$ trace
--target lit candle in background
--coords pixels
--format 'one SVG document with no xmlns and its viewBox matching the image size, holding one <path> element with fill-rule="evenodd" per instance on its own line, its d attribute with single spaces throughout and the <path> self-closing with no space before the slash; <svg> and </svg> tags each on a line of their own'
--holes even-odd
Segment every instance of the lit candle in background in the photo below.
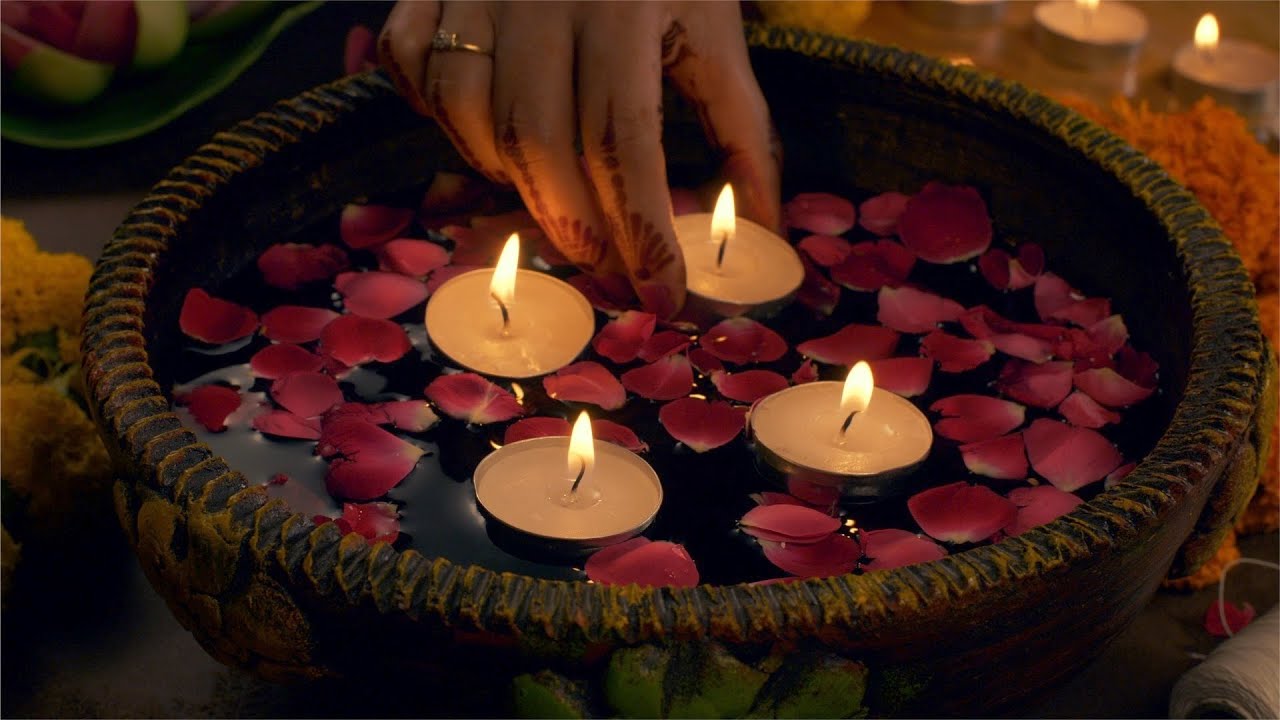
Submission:
<svg viewBox="0 0 1280 720">
<path fill-rule="evenodd" d="M 732 188 L 727 184 L 720 195 L 713 213 L 695 213 L 675 217 L 675 232 L 685 260 L 690 311 L 724 317 L 740 315 L 767 316 L 783 308 L 801 284 L 804 274 L 803 266 L 794 248 L 783 238 L 761 226 L 735 215 Z"/>
<path fill-rule="evenodd" d="M 586 299 L 573 287 L 554 277 L 535 271 L 518 269 L 519 249 L 518 237 L 514 234 L 508 239 L 495 270 L 470 271 L 451 279 L 435 291 L 426 306 L 425 323 L 432 343 L 440 352 L 460 365 L 484 375 L 509 378 L 526 378 L 550 373 L 572 362 L 582 351 L 594 333 L 594 312 Z"/>
<path fill-rule="evenodd" d="M 1082 68 L 1095 68 L 1132 63 L 1148 35 L 1148 25 L 1145 15 L 1136 7 L 1112 0 L 1051 0 L 1038 4 L 1034 10 L 1034 38 L 1037 45 L 1050 59 L 1065 65 Z"/>
<path fill-rule="evenodd" d="M 504 526 L 535 539 L 566 544 L 566 549 L 589 549 L 613 544 L 637 535 L 649 525 L 661 505 L 663 494 L 661 483 L 651 466 L 637 455 L 615 444 L 593 440 L 589 417 L 583 411 L 575 423 L 571 437 L 545 437 L 519 441 L 499 448 L 481 460 L 472 477 L 477 501 L 490 517 Z"/>
<path fill-rule="evenodd" d="M 1192 42 L 1181 47 L 1173 57 L 1171 83 L 1175 94 L 1185 103 L 1193 103 L 1205 95 L 1248 116 L 1274 110 L 1280 76 L 1280 59 L 1277 54 L 1259 45 L 1240 40 L 1220 37 L 1220 29 L 1215 15 L 1208 13 L 1201 17 L 1195 29 Z"/>
<path fill-rule="evenodd" d="M 867 363 L 858 362 L 843 382 L 815 382 L 794 386 L 764 398 L 752 409 L 748 424 L 759 460 L 791 481 L 798 480 L 839 489 L 847 497 L 873 499 L 902 493 L 910 470 L 926 459 L 933 442 L 932 427 L 923 413 L 905 398 L 874 386 L 874 379 Z"/>
<path fill-rule="evenodd" d="M 914 0 L 903 5 L 914 16 L 932 25 L 949 28 L 964 28 L 982 26 L 997 23 L 1004 13 L 1005 5 L 1004 0 Z"/>
</svg>

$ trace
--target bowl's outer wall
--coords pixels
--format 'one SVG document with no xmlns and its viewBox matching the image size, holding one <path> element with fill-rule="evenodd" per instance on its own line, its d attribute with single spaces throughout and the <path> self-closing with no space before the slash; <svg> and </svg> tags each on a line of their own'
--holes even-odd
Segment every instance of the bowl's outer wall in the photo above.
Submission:
<svg viewBox="0 0 1280 720">
<path fill-rule="evenodd" d="M 930 178 L 973 183 L 984 189 L 998 228 L 1042 241 L 1055 265 L 1087 292 L 1111 295 L 1141 346 L 1158 349 L 1166 393 L 1156 401 L 1154 439 L 1171 415 L 1169 428 L 1129 480 L 1052 524 L 989 547 L 898 570 L 761 587 L 619 588 L 500 575 L 377 545 L 291 513 L 198 442 L 168 408 L 176 320 L 183 294 L 192 284 L 212 287 L 252 261 L 261 249 L 354 200 L 423 181 L 437 168 L 463 167 L 439 134 L 408 114 L 380 76 L 359 77 L 317 89 L 218 136 L 164 180 L 121 226 L 102 254 L 87 297 L 84 351 L 93 411 L 121 472 L 116 506 L 145 571 L 178 617 L 215 656 L 278 679 L 358 672 L 370 656 L 427 666 L 520 667 L 532 663 L 574 666 L 627 644 L 712 640 L 744 653 L 812 644 L 911 680 L 915 708 L 971 714 L 1009 703 L 1072 672 L 1126 625 L 1147 601 L 1189 535 L 1193 552 L 1210 550 L 1256 481 L 1259 434 L 1256 421 L 1266 362 L 1247 275 L 1205 211 L 1147 160 L 1104 131 L 1028 90 L 906 53 L 802 33 L 754 28 L 749 32 L 756 66 L 787 148 L 789 189 L 914 188 Z M 667 138 L 673 178 L 700 181 L 715 164 L 689 117 L 671 112 Z"/>
</svg>

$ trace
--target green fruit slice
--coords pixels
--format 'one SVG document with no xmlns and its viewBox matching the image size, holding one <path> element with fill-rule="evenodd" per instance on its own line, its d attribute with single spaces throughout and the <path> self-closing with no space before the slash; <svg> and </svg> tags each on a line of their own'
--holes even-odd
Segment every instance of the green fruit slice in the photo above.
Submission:
<svg viewBox="0 0 1280 720">
<path fill-rule="evenodd" d="M 142 69 L 154 68 L 164 64 L 176 56 L 182 49 L 186 41 L 189 22 L 184 0 L 135 0 L 138 22 L 136 46 L 133 61 L 133 66 Z"/>
<path fill-rule="evenodd" d="M 76 105 L 85 103 L 99 95 L 109 84 L 114 70 L 113 66 L 79 58 L 42 44 L 37 44 L 27 55 L 13 74 L 12 81 L 14 89 L 26 96 L 57 104 Z"/>
<path fill-rule="evenodd" d="M 233 30 L 257 18 L 272 9 L 272 2 L 253 0 L 243 0 L 234 6 L 222 11 L 205 17 L 191 24 L 189 35 L 191 41 L 204 40 Z"/>
</svg>

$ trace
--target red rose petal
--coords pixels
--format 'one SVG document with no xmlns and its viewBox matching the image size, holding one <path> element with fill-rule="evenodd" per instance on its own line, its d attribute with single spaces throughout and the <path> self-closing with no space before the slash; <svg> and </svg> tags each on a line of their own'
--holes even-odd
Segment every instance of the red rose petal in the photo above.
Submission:
<svg viewBox="0 0 1280 720">
<path fill-rule="evenodd" d="M 1049 321 L 1055 313 L 1085 298 L 1075 290 L 1062 278 L 1050 272 L 1046 272 L 1037 278 L 1034 289 L 1034 302 L 1038 315 L 1042 320 Z"/>
<path fill-rule="evenodd" d="M 1005 250 L 997 248 L 990 249 L 979 258 L 978 266 L 985 279 L 994 287 L 1001 290 L 1009 289 L 1014 290 L 1032 286 L 1045 267 L 1043 250 L 1035 243 L 1024 243 L 1018 247 L 1018 257 L 1014 258 Z"/>
<path fill-rule="evenodd" d="M 267 338 L 280 343 L 304 343 L 319 339 L 325 327 L 340 315 L 330 309 L 288 305 L 271 309 L 262 316 L 263 333 Z"/>
<path fill-rule="evenodd" d="M 622 385 L 608 369 L 598 363 L 591 361 L 583 361 L 565 366 L 554 374 L 543 378 L 543 387 L 549 396 L 562 402 L 574 402 L 594 404 L 605 410 L 614 410 L 623 406 L 627 396 Z"/>
<path fill-rule="evenodd" d="M 351 313 L 366 317 L 388 319 L 403 313 L 424 301 L 429 296 L 425 284 L 416 279 L 401 274 L 376 271 L 342 273 L 335 278 L 334 286 L 344 297 L 345 306 Z"/>
<path fill-rule="evenodd" d="M 604 585 L 635 585 L 645 587 L 693 587 L 698 584 L 699 576 L 696 565 L 683 546 L 665 541 L 650 541 L 645 538 L 634 538 L 623 543 L 602 549 L 589 557 L 584 567 L 588 579 Z"/>
<path fill-rule="evenodd" d="M 337 383 L 332 377 L 319 372 L 296 372 L 277 379 L 271 385 L 270 393 L 273 399 L 285 409 L 301 417 L 314 417 L 320 415 L 333 406 L 343 402 L 342 392 Z"/>
<path fill-rule="evenodd" d="M 744 317 L 736 317 L 721 321 L 702 335 L 699 341 L 702 347 L 719 359 L 728 362 L 743 364 L 761 362 L 771 362 L 780 358 L 787 350 L 786 341 L 777 333 L 752 319 Z"/>
<path fill-rule="evenodd" d="M 1028 464 L 1021 432 L 987 440 L 961 445 L 959 448 L 964 464 L 972 473 L 995 479 L 1020 480 L 1027 478 Z"/>
<path fill-rule="evenodd" d="M 634 360 L 646 341 L 653 335 L 657 320 L 656 316 L 650 313 L 629 310 L 624 312 L 618 317 L 608 322 L 592 340 L 592 345 L 597 353 L 617 363 L 625 363 Z"/>
<path fill-rule="evenodd" d="M 1098 403 L 1111 407 L 1126 407 L 1146 399 L 1154 392 L 1154 388 L 1144 388 L 1123 377 L 1111 368 L 1094 368 L 1075 373 L 1073 379 L 1074 386 Z"/>
<path fill-rule="evenodd" d="M 1110 356 L 1122 348 L 1129 339 L 1129 333 L 1122 316 L 1115 314 L 1104 318 L 1086 329 L 1087 336 L 1096 343 L 1106 355 Z"/>
<path fill-rule="evenodd" d="M 665 404 L 659 411 L 659 421 L 673 438 L 700 453 L 725 445 L 736 437 L 744 429 L 746 408 L 723 402 L 709 402 L 705 400 L 685 397 Z"/>
<path fill-rule="evenodd" d="M 442 285 L 453 278 L 468 272 L 482 268 L 481 266 L 475 265 L 468 265 L 450 264 L 435 270 L 428 276 L 425 286 L 428 296 L 432 294 Z"/>
<path fill-rule="evenodd" d="M 1023 487 L 1014 489 L 1009 492 L 1008 497 L 1018 509 L 1014 522 L 1003 529 L 1007 536 L 1017 536 L 1035 527 L 1046 524 L 1072 511 L 1084 501 L 1077 496 L 1048 484 L 1032 487 Z"/>
<path fill-rule="evenodd" d="M 804 278 L 800 287 L 796 293 L 796 300 L 802 305 L 823 315 L 829 315 L 833 312 L 839 303 L 841 292 L 840 286 L 830 280 L 806 258 L 802 256 L 802 264 L 804 268 Z"/>
<path fill-rule="evenodd" d="M 765 540 L 760 543 L 766 559 L 783 571 L 799 577 L 829 577 L 849 573 L 854 569 L 861 554 L 861 549 L 853 539 L 846 535 L 832 534 L 814 543 L 802 544 L 790 542 L 779 543 Z"/>
<path fill-rule="evenodd" d="M 991 248 L 979 257 L 977 265 L 982 275 L 993 288 L 1000 290 L 1009 289 L 1011 280 L 1011 270 L 1010 265 L 1013 260 L 1009 253 L 999 248 Z"/>
<path fill-rule="evenodd" d="M 425 395 L 446 414 L 454 418 L 477 424 L 484 424 L 508 420 L 523 415 L 524 409 L 512 394 L 475 373 L 459 373 L 438 376 L 425 388 Z"/>
<path fill-rule="evenodd" d="M 815 507 L 831 508 L 839 501 L 842 493 L 840 487 L 809 480 L 799 473 L 790 476 L 787 480 L 787 489 L 789 493 Z"/>
<path fill-rule="evenodd" d="M 882 529 L 863 532 L 861 536 L 862 544 L 862 553 L 867 559 L 860 563 L 861 568 L 868 571 L 891 569 L 941 559 L 948 554 L 946 550 L 931 539 L 901 529 Z"/>
<path fill-rule="evenodd" d="M 971 370 L 985 363 L 994 353 L 995 347 L 991 340 L 959 338 L 936 328 L 922 339 L 921 346 L 924 355 L 936 361 L 942 371 L 955 373 Z"/>
<path fill-rule="evenodd" d="M 1038 365 L 1011 358 L 1001 370 L 996 381 L 996 386 L 1004 395 L 1027 405 L 1048 409 L 1057 406 L 1071 390 L 1073 367 L 1072 363 L 1065 361 L 1046 362 Z"/>
<path fill-rule="evenodd" d="M 175 401 L 180 405 L 186 406 L 196 422 L 212 432 L 220 432 L 226 430 L 226 419 L 241 406 L 242 398 L 238 389 L 216 384 L 205 384 L 184 393 L 175 394 Z"/>
<path fill-rule="evenodd" d="M 370 500 L 384 495 L 403 480 L 413 469 L 425 451 L 372 424 L 359 419 L 349 418 L 327 423 L 322 426 L 322 434 L 317 443 L 317 454 L 331 460 L 326 477 L 326 486 L 330 494 L 338 498 L 354 500 Z"/>
<path fill-rule="evenodd" d="M 360 24 L 355 24 L 349 29 L 344 40 L 343 61 L 344 75 L 350 75 L 376 68 L 376 53 L 375 36 L 369 28 Z"/>
<path fill-rule="evenodd" d="M 1015 322 L 1001 316 L 986 306 L 980 305 L 967 310 L 960 316 L 959 321 L 966 331 L 975 338 L 986 339 L 999 334 L 1020 334 L 1054 343 L 1062 340 L 1069 330 L 1057 325 Z"/>
<path fill-rule="evenodd" d="M 702 212 L 701 202 L 696 192 L 690 189 L 684 188 L 670 188 L 670 194 L 673 216 L 677 216 Z"/>
<path fill-rule="evenodd" d="M 566 419 L 552 417 L 532 417 L 519 420 L 509 426 L 504 434 L 504 444 L 540 437 L 568 437 L 571 433 L 571 425 Z M 639 439 L 635 433 L 625 426 L 603 419 L 595 419 L 591 421 L 593 438 L 610 442 L 636 453 L 648 451 L 648 445 Z"/>
<path fill-rule="evenodd" d="M 826 235 L 841 235 L 853 227 L 856 220 L 856 210 L 853 204 L 846 199 L 827 193 L 800 193 L 783 205 L 784 220 L 789 227 Z"/>
<path fill-rule="evenodd" d="M 448 223 L 442 221 L 452 215 L 464 212 L 475 212 L 477 208 L 486 208 L 492 204 L 492 186 L 488 182 L 471 176 L 438 170 L 433 177 L 417 209 L 419 223 L 425 227 L 434 229 Z"/>
<path fill-rule="evenodd" d="M 793 505 L 805 507 L 810 507 L 810 505 L 804 501 L 789 494 L 776 492 L 765 491 L 748 495 L 758 505 Z"/>
<path fill-rule="evenodd" d="M 1118 423 L 1121 418 L 1120 414 L 1106 409 L 1082 391 L 1074 391 L 1058 405 L 1057 410 L 1069 423 L 1078 427 L 1092 428 L 1096 429 L 1112 423 Z"/>
<path fill-rule="evenodd" d="M 1108 474 L 1104 480 L 1104 488 L 1109 489 L 1113 487 L 1130 474 L 1136 467 L 1136 463 L 1131 462 L 1120 466 L 1115 470 Z"/>
<path fill-rule="evenodd" d="M 992 227 L 985 203 L 975 188 L 964 186 L 950 186 L 932 181 L 907 201 L 898 223 L 898 232 L 903 244 L 919 258 L 928 262 L 944 264 L 959 262 L 979 256 L 988 249 L 992 238 Z"/>
<path fill-rule="evenodd" d="M 850 254 L 850 243 L 843 238 L 827 235 L 809 235 L 801 240 L 796 246 L 802 251 L 816 264 L 823 267 L 831 267 L 844 261 Z"/>
<path fill-rule="evenodd" d="M 725 372 L 712 373 L 711 379 L 720 394 L 729 399 L 751 404 L 756 400 L 777 392 L 789 386 L 787 378 L 775 372 L 766 370 L 748 370 L 730 374 Z"/>
<path fill-rule="evenodd" d="M 851 246 L 849 257 L 841 263 L 830 268 L 832 280 L 849 289 L 861 291 L 877 291 L 884 286 L 897 287 L 904 283 L 914 265 L 916 258 L 905 246 L 892 240 L 880 240 L 857 243 Z"/>
<path fill-rule="evenodd" d="M 905 397 L 914 397 L 924 393 L 929 386 L 932 376 L 934 363 L 931 359 L 920 357 L 897 357 L 869 361 L 875 386 Z"/>
<path fill-rule="evenodd" d="M 248 308 L 210 295 L 201 288 L 191 288 L 187 293 L 180 311 L 179 326 L 183 333 L 197 340 L 211 344 L 223 344 L 249 336 L 258 328 L 258 315 Z"/>
<path fill-rule="evenodd" d="M 1040 419 L 1033 422 L 1023 433 L 1027 451 L 1032 467 L 1053 485 L 1064 491 L 1073 491 L 1102 479 L 1123 463 L 1123 457 L 1105 437 L 1092 429 L 1076 427 L 1054 420 Z"/>
<path fill-rule="evenodd" d="M 340 362 L 348 368 L 374 361 L 389 363 L 402 357 L 411 349 L 411 344 L 403 328 L 398 324 L 390 320 L 371 318 L 355 315 L 343 315 L 325 326 L 320 336 L 319 352 Z"/>
<path fill-rule="evenodd" d="M 969 543 L 983 540 L 1016 521 L 1017 509 L 1012 502 L 984 486 L 976 486 L 962 481 L 925 490 L 911 497 L 907 502 L 911 515 L 926 534 L 937 540 L 954 543 Z"/>
<path fill-rule="evenodd" d="M 349 267 L 349 260 L 346 253 L 336 245 L 326 244 L 318 246 L 293 243 L 279 243 L 271 246 L 258 257 L 257 265 L 267 285 L 288 290 L 295 290 L 305 284 L 330 278 Z"/>
<path fill-rule="evenodd" d="M 759 539 L 775 542 L 800 543 L 811 543 L 819 541 L 841 528 L 841 520 L 807 506 L 784 504 L 761 505 L 751 509 L 738 521 L 743 532 Z"/>
<path fill-rule="evenodd" d="M 1111 312 L 1110 301 L 1104 298 L 1088 298 L 1056 310 L 1050 315 L 1051 319 L 1070 323 L 1087 328 L 1110 316 Z"/>
<path fill-rule="evenodd" d="M 625 372 L 621 377 L 621 384 L 628 390 L 642 397 L 653 400 L 672 400 L 683 397 L 691 392 L 693 384 L 693 374 L 691 364 L 686 356 L 678 354 L 668 356 L 646 365 Z"/>
<path fill-rule="evenodd" d="M 400 531 L 399 513 L 395 504 L 388 502 L 373 502 L 371 503 L 344 503 L 342 519 L 349 525 L 350 531 L 362 535 L 372 543 L 380 542 L 395 543 Z"/>
<path fill-rule="evenodd" d="M 261 349 L 250 358 L 250 368 L 257 376 L 269 379 L 277 379 L 294 372 L 316 372 L 324 367 L 324 359 L 297 345 L 289 344 L 272 344 Z"/>
<path fill-rule="evenodd" d="M 596 309 L 607 314 L 614 315 L 620 313 L 636 303 L 634 295 L 628 283 L 624 281 L 619 283 L 609 283 L 584 273 L 571 276 L 567 282 L 584 295 L 592 306 Z"/>
<path fill-rule="evenodd" d="M 993 439 L 1010 432 L 1022 425 L 1025 420 L 1025 407 L 1016 403 L 992 397 L 970 394 L 962 394 L 939 399 L 929 409 L 944 416 L 933 427 L 940 436 L 964 443 L 974 443 Z"/>
<path fill-rule="evenodd" d="M 332 422 L 342 419 L 358 419 L 377 425 L 392 425 L 401 430 L 412 432 L 424 432 L 434 426 L 440 420 L 427 402 L 420 400 L 405 400 L 377 403 L 346 402 L 335 406 L 326 412 L 322 422 Z"/>
<path fill-rule="evenodd" d="M 698 372 L 706 375 L 725 370 L 724 366 L 720 360 L 704 349 L 700 348 L 693 348 L 687 353 L 691 363 Z"/>
<path fill-rule="evenodd" d="M 1035 278 L 1044 272 L 1046 257 L 1043 249 L 1040 245 L 1030 242 L 1025 242 L 1018 245 L 1017 262 L 1027 274 Z M 1034 283 L 1034 279 L 1025 285 L 1017 286 L 1022 287 L 1029 286 Z"/>
<path fill-rule="evenodd" d="M 890 287 L 882 287 L 879 291 L 877 321 L 889 328 L 906 333 L 926 333 L 935 330 L 940 323 L 957 320 L 964 311 L 964 307 L 952 300 L 924 291 L 909 287 L 894 288 Z"/>
<path fill-rule="evenodd" d="M 878 326 L 851 323 L 832 335 L 809 340 L 798 345 L 796 349 L 800 354 L 826 364 L 851 366 L 860 360 L 876 360 L 891 357 L 897 346 L 900 335 L 894 330 Z"/>
<path fill-rule="evenodd" d="M 633 452 L 639 453 L 646 452 L 649 448 L 648 444 L 643 441 L 628 427 L 605 419 L 593 419 L 592 424 L 592 431 L 595 438 L 611 442 Z"/>
<path fill-rule="evenodd" d="M 645 362 L 652 362 L 668 355 L 682 351 L 692 343 L 689 336 L 683 333 L 672 330 L 664 330 L 654 334 L 647 339 L 638 351 L 638 357 Z"/>
<path fill-rule="evenodd" d="M 268 480 L 268 484 L 277 485 L 283 485 L 289 482 L 290 476 L 284 473 L 277 473 Z"/>
<path fill-rule="evenodd" d="M 888 236 L 896 233 L 900 217 L 906 206 L 910 196 L 896 192 L 886 192 L 871 198 L 861 203 L 858 209 L 858 223 L 865 229 L 873 234 L 880 236 Z"/>
<path fill-rule="evenodd" d="M 1031 336 L 1018 333 L 992 335 L 986 338 L 997 350 L 1007 355 L 1034 363 L 1039 364 L 1049 361 L 1054 355 L 1055 350 L 1054 345 L 1047 341 Z"/>
<path fill-rule="evenodd" d="M 1131 346 L 1125 345 L 1115 354 L 1115 370 L 1123 377 L 1141 387 L 1154 389 L 1157 383 L 1158 371 L 1158 365 L 1150 355 L 1144 352 L 1134 350 Z"/>
<path fill-rule="evenodd" d="M 319 418 L 304 418 L 284 410 L 269 410 L 256 416 L 252 422 L 252 427 L 262 433 L 279 437 L 309 440 L 319 440 L 321 433 L 321 423 Z"/>
<path fill-rule="evenodd" d="M 347 205 L 342 211 L 340 219 L 340 234 L 344 242 L 350 247 L 358 249 L 369 248 L 382 244 L 400 235 L 408 226 L 414 215 L 414 210 L 407 208 L 400 208 L 378 205 Z"/>
<path fill-rule="evenodd" d="M 1203 623 L 1206 632 L 1215 637 L 1226 637 L 1234 635 L 1244 629 L 1256 617 L 1256 609 L 1248 602 L 1238 605 L 1229 601 L 1221 601 L 1215 598 L 1206 610 Z M 1225 615 L 1225 625 L 1223 620 Z"/>
<path fill-rule="evenodd" d="M 416 278 L 422 278 L 449 263 L 450 256 L 447 250 L 434 242 L 423 240 L 404 238 L 398 238 L 388 242 L 378 249 L 379 267 L 384 270 Z"/>
<path fill-rule="evenodd" d="M 818 374 L 817 369 L 812 360 L 806 358 L 792 375 L 790 379 L 791 383 L 798 385 L 818 380 Z"/>
<path fill-rule="evenodd" d="M 1095 367 L 1112 366 L 1111 353 L 1085 331 L 1077 328 L 1063 328 L 1063 334 L 1060 340 L 1053 342 L 1053 353 L 1059 360 L 1071 360 L 1077 369 L 1087 369 Z"/>
</svg>

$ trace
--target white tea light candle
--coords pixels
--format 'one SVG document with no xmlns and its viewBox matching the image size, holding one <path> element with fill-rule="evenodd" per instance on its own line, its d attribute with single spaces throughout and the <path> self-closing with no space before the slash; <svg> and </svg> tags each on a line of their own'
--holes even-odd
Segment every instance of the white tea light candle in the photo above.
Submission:
<svg viewBox="0 0 1280 720">
<path fill-rule="evenodd" d="M 1192 43 L 1186 44 L 1175 53 L 1172 66 L 1172 85 L 1176 95 L 1186 103 L 1193 103 L 1207 94 L 1219 103 L 1236 109 L 1246 116 L 1266 111 L 1269 105 L 1274 106 L 1280 79 L 1280 56 L 1260 45 L 1230 38 L 1222 39 L 1216 17 L 1210 13 L 1202 16 L 1195 30 Z"/>
<path fill-rule="evenodd" d="M 569 284 L 543 273 L 517 268 L 519 253 L 518 238 L 514 233 L 508 240 L 495 271 L 477 270 L 462 274 L 446 282 L 432 295 L 426 307 L 425 324 L 432 343 L 442 353 L 460 365 L 481 374 L 506 378 L 528 378 L 553 372 L 575 360 L 592 337 L 595 325 L 594 312 L 586 298 Z"/>
<path fill-rule="evenodd" d="M 783 238 L 755 223 L 735 216 L 732 187 L 726 184 L 718 199 L 713 213 L 695 213 L 676 217 L 674 221 L 677 240 L 685 260 L 690 307 L 693 311 L 703 310 L 717 316 L 730 317 L 746 314 L 762 317 L 780 310 L 800 286 L 804 276 L 804 269 L 794 248 Z"/>
<path fill-rule="evenodd" d="M 1052 0 L 1038 4 L 1034 10 L 1034 40 L 1047 57 L 1067 66 L 1089 69 L 1130 63 L 1134 61 L 1148 34 L 1148 25 L 1145 15 L 1136 7 L 1113 0 Z"/>
</svg>

